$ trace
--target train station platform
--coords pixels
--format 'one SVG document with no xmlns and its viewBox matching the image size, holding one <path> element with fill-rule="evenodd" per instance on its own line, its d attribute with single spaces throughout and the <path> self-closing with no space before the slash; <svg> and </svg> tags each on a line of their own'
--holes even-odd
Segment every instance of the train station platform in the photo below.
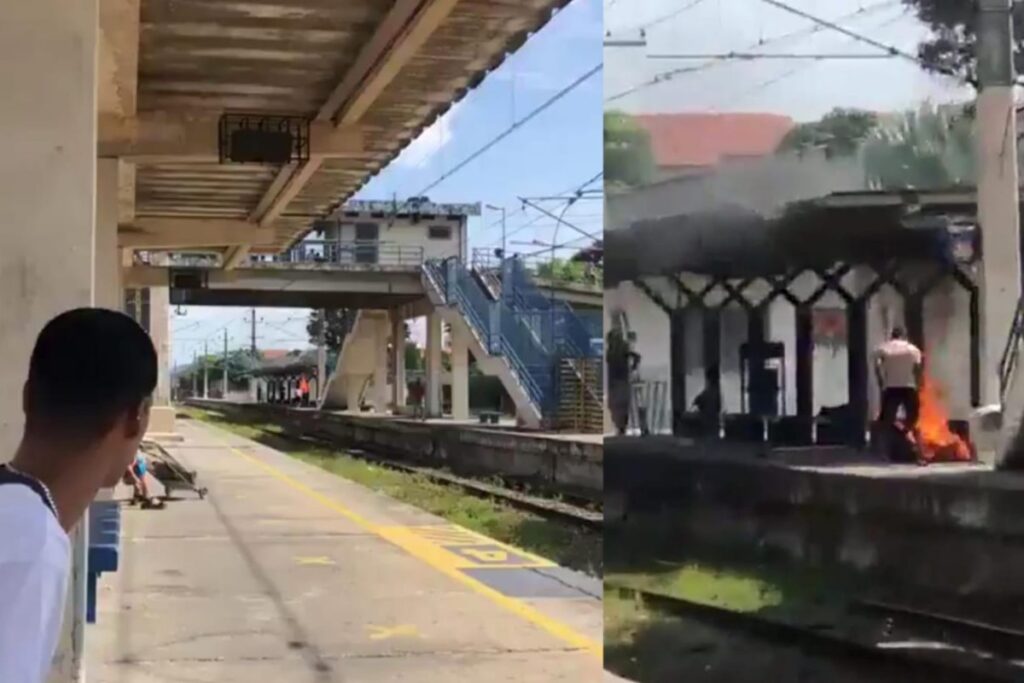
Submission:
<svg viewBox="0 0 1024 683">
<path fill-rule="evenodd" d="M 167 446 L 210 490 L 204 501 L 184 491 L 163 510 L 123 509 L 120 570 L 100 579 L 97 621 L 86 632 L 89 680 L 140 683 L 171 681 L 246 683 L 258 680 L 290 682 L 365 681 L 597 681 L 606 679 L 601 667 L 602 610 L 600 581 L 556 566 L 546 560 L 496 542 L 263 446 L 202 423 L 180 420 L 181 441 Z"/>
</svg>

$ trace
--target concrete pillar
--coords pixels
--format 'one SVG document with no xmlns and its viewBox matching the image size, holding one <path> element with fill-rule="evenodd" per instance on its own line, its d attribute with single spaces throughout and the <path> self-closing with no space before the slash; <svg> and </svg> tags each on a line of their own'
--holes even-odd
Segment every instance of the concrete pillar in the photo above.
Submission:
<svg viewBox="0 0 1024 683">
<path fill-rule="evenodd" d="M 0 28 L 0 92 L 8 93 L 0 107 L 0 208 L 4 226 L 0 231 L 0 292 L 4 292 L 0 315 L 0 355 L 4 360 L 2 376 L 9 390 L 0 394 L 0 461 L 6 461 L 14 453 L 24 428 L 20 388 L 25 380 L 29 357 L 38 332 L 47 321 L 66 309 L 94 305 L 94 239 L 96 178 L 96 63 L 98 15 L 97 0 L 68 3 L 58 0 L 18 1 L 5 3 Z M 68 604 L 51 681 L 69 683 L 83 676 L 85 588 L 86 524 L 72 532 L 72 566 Z"/>
<path fill-rule="evenodd" d="M 158 358 L 158 383 L 154 397 L 149 426 L 149 434 L 154 435 L 174 434 L 175 430 L 174 417 L 174 409 L 171 403 L 170 389 L 171 385 L 170 366 L 172 357 L 171 350 L 171 337 L 169 327 L 169 287 L 152 287 L 150 291 L 150 335 L 156 349 Z"/>
<path fill-rule="evenodd" d="M 123 298 L 120 292 L 121 258 L 117 244 L 119 185 L 119 162 L 115 159 L 97 159 L 96 222 L 94 236 L 94 271 L 93 276 L 95 305 L 113 310 L 121 310 L 123 306 Z"/>
<path fill-rule="evenodd" d="M 346 400 L 347 410 L 359 413 L 361 408 L 360 401 L 360 396 L 365 375 L 348 375 L 346 378 Z"/>
<path fill-rule="evenodd" d="M 442 330 L 442 320 L 439 313 L 433 312 L 426 317 L 426 381 L 425 412 L 428 417 L 440 417 L 442 408 L 441 374 Z"/>
<path fill-rule="evenodd" d="M 451 338 L 451 357 L 452 379 L 451 389 L 452 417 L 456 420 L 468 420 L 470 416 L 469 409 L 469 374 L 468 370 L 469 360 L 469 342 L 464 331 L 453 327 Z"/>
<path fill-rule="evenodd" d="M 391 310 L 391 332 L 394 375 L 394 380 L 392 388 L 392 403 L 395 414 L 400 414 L 406 403 L 407 386 L 405 360 L 405 335 L 404 320 L 398 310 Z"/>
<path fill-rule="evenodd" d="M 388 319 L 383 317 L 378 320 L 376 332 L 376 345 L 374 357 L 373 401 L 375 413 L 386 414 L 388 407 L 388 388 L 387 384 L 388 356 L 387 345 L 390 325 Z"/>
</svg>

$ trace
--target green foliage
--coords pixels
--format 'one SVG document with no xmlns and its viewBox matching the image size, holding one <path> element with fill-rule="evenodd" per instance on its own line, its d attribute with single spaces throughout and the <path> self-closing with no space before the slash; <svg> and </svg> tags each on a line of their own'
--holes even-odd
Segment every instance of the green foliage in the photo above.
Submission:
<svg viewBox="0 0 1024 683">
<path fill-rule="evenodd" d="M 405 345 L 405 366 L 406 370 L 422 371 L 425 367 L 425 361 L 423 352 L 412 340 L 406 340 Z"/>
<path fill-rule="evenodd" d="M 892 120 L 881 123 L 868 137 L 863 148 L 863 160 L 869 186 L 878 189 L 932 189 L 974 184 L 975 178 L 972 121 L 963 110 L 940 109 L 930 105 L 925 105 L 916 111 L 909 111 Z"/>
<path fill-rule="evenodd" d="M 306 329 L 311 342 L 314 346 L 319 344 L 320 335 L 326 318 L 325 346 L 330 351 L 339 352 L 345 337 L 354 323 L 355 312 L 347 309 L 333 309 L 325 311 L 315 310 L 311 311 Z"/>
<path fill-rule="evenodd" d="M 860 110 L 836 108 L 827 114 L 819 121 L 800 124 L 790 130 L 779 145 L 778 152 L 804 152 L 816 149 L 823 149 L 827 157 L 840 156 L 849 156 L 855 154 L 864 140 L 877 124 L 877 117 L 874 113 Z"/>
<path fill-rule="evenodd" d="M 965 0 L 903 0 L 904 4 L 914 9 L 919 19 L 930 28 L 932 36 L 918 45 L 918 54 L 926 64 L 932 65 L 929 69 L 937 72 L 950 71 L 970 82 L 974 81 L 977 75 L 975 47 L 977 39 L 975 19 L 977 10 L 976 3 Z M 1014 60 L 1017 73 L 1024 72 L 1024 3 L 1013 2 Z"/>
<path fill-rule="evenodd" d="M 649 134 L 630 116 L 621 112 L 612 111 L 604 113 L 604 177 L 607 185 L 637 186 L 649 183 L 654 176 L 655 164 Z"/>
<path fill-rule="evenodd" d="M 556 258 L 539 264 L 535 268 L 535 277 L 556 282 L 568 282 L 593 284 L 602 282 L 601 268 L 593 267 L 588 269 L 587 264 L 580 262 Z"/>
</svg>

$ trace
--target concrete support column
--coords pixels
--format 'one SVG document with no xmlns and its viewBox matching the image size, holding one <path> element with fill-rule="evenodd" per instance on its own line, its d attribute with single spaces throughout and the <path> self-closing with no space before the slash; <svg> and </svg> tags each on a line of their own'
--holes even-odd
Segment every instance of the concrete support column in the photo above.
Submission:
<svg viewBox="0 0 1024 683">
<path fill-rule="evenodd" d="M 4 226 L 0 231 L 0 292 L 4 292 L 0 315 L 0 357 L 5 358 L 1 376 L 9 390 L 0 394 L 0 461 L 6 461 L 15 451 L 24 427 L 20 388 L 25 380 L 28 362 L 36 336 L 47 321 L 66 309 L 94 305 L 94 242 L 96 175 L 96 62 L 98 18 L 97 0 L 68 3 L 58 0 L 19 1 L 4 3 L 0 32 L 0 92 L 8 93 L 0 107 L 0 209 Z M 71 683 L 83 677 L 87 535 L 85 523 L 72 531 L 72 566 L 64 624 L 50 681 Z"/>
<path fill-rule="evenodd" d="M 392 403 L 395 414 L 400 414 L 406 402 L 407 383 L 405 361 L 405 332 L 404 321 L 401 314 L 396 310 L 392 310 L 390 318 L 391 324 L 392 353 L 393 355 L 392 362 L 394 369 L 394 380 L 392 388 Z"/>
<path fill-rule="evenodd" d="M 373 397 L 374 412 L 385 415 L 388 411 L 388 387 L 387 383 L 388 371 L 388 354 L 387 345 L 390 325 L 388 319 L 382 317 L 377 321 L 376 330 L 376 346 L 374 356 Z"/>
<path fill-rule="evenodd" d="M 150 335 L 156 349 L 158 358 L 158 383 L 153 399 L 149 429 L 149 434 L 156 435 L 172 434 L 175 432 L 174 409 L 171 404 L 170 389 L 171 385 L 170 370 L 171 358 L 171 342 L 169 326 L 169 287 L 152 287 L 150 291 Z"/>
<path fill-rule="evenodd" d="M 464 332 L 453 327 L 451 338 L 451 357 L 452 379 L 451 389 L 452 417 L 457 420 L 468 420 L 470 416 L 469 407 L 469 342 Z"/>
<path fill-rule="evenodd" d="M 978 73 L 980 88 L 977 98 L 976 139 L 978 218 L 982 237 L 981 288 L 981 398 L 984 405 L 1000 404 L 999 362 L 1008 337 L 1016 305 L 1021 293 L 1021 256 L 1020 251 L 1016 119 L 1013 86 L 1015 79 L 1012 56 L 1011 0 L 982 0 L 978 7 Z"/>
<path fill-rule="evenodd" d="M 119 162 L 115 159 L 98 159 L 97 164 L 96 189 L 96 222 L 94 236 L 94 270 L 93 277 L 95 306 L 120 311 L 123 307 L 123 297 L 120 290 L 121 274 L 121 255 L 117 245 L 119 185 Z"/>
<path fill-rule="evenodd" d="M 426 381 L 425 412 L 428 417 L 440 417 L 442 409 L 442 384 L 441 379 L 442 337 L 442 320 L 439 313 L 433 312 L 426 317 Z"/>
</svg>

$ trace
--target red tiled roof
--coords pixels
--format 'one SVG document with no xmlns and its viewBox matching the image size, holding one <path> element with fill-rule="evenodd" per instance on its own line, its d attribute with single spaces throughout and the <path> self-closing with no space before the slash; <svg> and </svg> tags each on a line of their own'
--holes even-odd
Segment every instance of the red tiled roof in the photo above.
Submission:
<svg viewBox="0 0 1024 683">
<path fill-rule="evenodd" d="M 272 360 L 284 357 L 289 355 L 290 351 L 285 349 L 267 349 L 259 351 L 263 360 Z"/>
<path fill-rule="evenodd" d="M 713 167 L 728 157 L 761 157 L 772 153 L 789 130 L 795 126 L 795 122 L 787 116 L 758 113 L 672 113 L 636 115 L 636 121 L 649 132 L 656 165 L 660 167 Z"/>
</svg>

